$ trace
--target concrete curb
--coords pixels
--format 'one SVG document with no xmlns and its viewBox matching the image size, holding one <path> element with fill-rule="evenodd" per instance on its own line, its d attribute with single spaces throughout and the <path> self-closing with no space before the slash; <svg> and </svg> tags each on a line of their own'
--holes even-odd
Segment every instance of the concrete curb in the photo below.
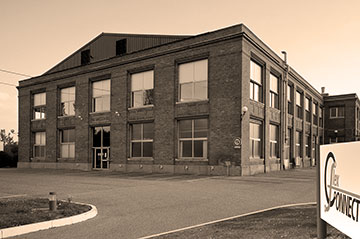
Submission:
<svg viewBox="0 0 360 239">
<path fill-rule="evenodd" d="M 190 229 L 208 225 L 216 223 L 234 219 L 243 217 L 251 215 L 268 211 L 276 209 L 284 208 L 288 207 L 301 206 L 307 205 L 316 204 L 316 202 L 309 202 L 305 203 L 289 204 L 264 209 L 251 212 L 226 218 L 221 219 L 204 223 L 199 224 L 187 227 L 177 229 L 161 233 L 151 235 L 142 237 L 138 239 L 148 239 L 173 233 Z"/>
<path fill-rule="evenodd" d="M 92 218 L 96 216 L 98 212 L 97 213 L 97 209 L 94 205 L 74 202 L 74 203 L 79 204 L 86 205 L 91 207 L 90 211 L 80 214 L 69 217 L 58 219 L 42 222 L 30 224 L 14 227 L 2 229 L 0 229 L 0 239 L 11 237 L 38 231 L 62 226 L 69 225 L 81 222 Z"/>
</svg>

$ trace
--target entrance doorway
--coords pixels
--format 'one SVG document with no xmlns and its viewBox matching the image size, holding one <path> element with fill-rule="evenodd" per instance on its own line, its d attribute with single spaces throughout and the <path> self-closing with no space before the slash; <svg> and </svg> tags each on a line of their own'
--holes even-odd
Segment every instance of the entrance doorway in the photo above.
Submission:
<svg viewBox="0 0 360 239">
<path fill-rule="evenodd" d="M 93 132 L 93 168 L 96 169 L 108 169 L 109 167 L 110 151 L 110 126 L 103 126 L 101 127 L 94 127 Z"/>
</svg>

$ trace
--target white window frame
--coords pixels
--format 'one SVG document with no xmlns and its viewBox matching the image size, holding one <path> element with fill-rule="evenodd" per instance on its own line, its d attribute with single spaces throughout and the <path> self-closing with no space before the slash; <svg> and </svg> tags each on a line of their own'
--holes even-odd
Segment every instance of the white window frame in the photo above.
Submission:
<svg viewBox="0 0 360 239">
<path fill-rule="evenodd" d="M 301 158 L 303 157 L 302 152 L 302 140 L 303 142 L 302 136 L 302 132 L 296 131 L 295 136 L 295 157 L 302 159 Z M 297 133 L 299 133 L 299 141 L 301 142 L 298 142 L 298 137 Z"/>
<path fill-rule="evenodd" d="M 178 88 L 178 98 L 179 102 L 204 101 L 203 100 L 208 100 L 208 59 L 200 59 L 202 60 L 198 60 L 190 62 L 182 63 L 178 65 L 178 77 L 179 81 Z M 199 97 L 195 95 L 196 84 L 200 84 L 198 83 L 205 83 L 205 88 L 206 90 L 205 97 Z M 204 72 L 203 80 L 198 80 L 196 72 L 197 72 L 197 68 L 196 66 L 201 64 L 202 62 L 206 62 Z M 182 85 L 191 85 L 191 98 L 187 99 L 183 98 L 182 93 Z M 183 78 L 181 73 L 183 68 L 185 68 L 186 67 L 192 67 L 192 77 L 190 80 L 187 78 Z"/>
<path fill-rule="evenodd" d="M 75 106 L 76 94 L 76 90 L 75 86 L 70 86 L 72 87 L 61 88 L 60 91 L 60 110 L 59 115 L 62 116 L 74 116 L 75 114 Z M 64 104 L 66 109 L 67 106 L 69 109 L 69 114 L 65 114 L 65 112 L 62 112 L 62 104 Z M 73 111 L 71 112 L 70 113 L 71 109 L 70 105 L 73 104 Z M 67 99 L 63 99 L 63 95 L 67 95 L 66 98 Z M 73 99 L 70 98 L 74 97 L 73 98 Z"/>
<path fill-rule="evenodd" d="M 109 112 L 111 109 L 111 79 L 106 79 L 104 80 L 94 81 L 91 83 L 92 95 L 92 113 L 103 112 Z M 95 106 L 95 101 L 100 98 L 103 99 L 107 98 L 108 96 L 109 98 L 109 105 L 107 110 L 105 106 L 104 108 L 104 101 L 102 101 L 102 103 L 101 110 L 96 111 Z M 102 89 L 98 88 L 94 89 L 94 84 L 96 84 L 102 82 L 102 84 L 107 81 L 109 81 L 109 90 Z M 98 90 L 101 92 L 103 92 L 103 94 L 95 96 L 94 95 L 94 90 Z"/>
<path fill-rule="evenodd" d="M 46 119 L 46 92 L 43 92 L 39 93 L 34 93 L 33 96 L 33 119 L 35 120 L 39 120 Z M 35 99 L 39 98 L 39 102 L 35 102 L 38 101 Z M 38 110 L 40 111 L 35 111 Z M 39 114 L 39 118 L 38 116 Z"/>
<path fill-rule="evenodd" d="M 73 130 L 74 132 L 74 138 L 75 136 L 75 129 L 62 129 L 64 130 L 60 130 L 60 141 L 59 139 L 60 145 L 60 158 L 75 158 L 75 141 L 73 142 L 62 142 L 63 136 L 62 138 L 63 132 L 63 131 L 68 130 Z M 66 148 L 67 148 L 67 155 L 63 155 L 62 153 L 64 151 L 61 149 Z M 73 153 L 72 151 L 73 149 Z"/>
<path fill-rule="evenodd" d="M 262 104 L 263 100 L 262 94 L 263 74 L 263 67 L 255 61 L 254 60 L 250 60 L 250 99 L 254 101 L 261 102 Z M 260 68 L 260 79 L 254 79 L 252 78 L 256 78 L 256 69 L 257 67 Z"/>
<path fill-rule="evenodd" d="M 191 120 L 192 127 L 191 132 L 192 135 L 191 138 L 181 138 L 180 135 L 180 122 L 181 120 L 178 121 L 178 139 L 179 137 L 178 144 L 178 152 L 179 158 L 184 159 L 207 159 L 208 153 L 208 146 L 209 122 L 207 118 L 201 118 L 207 120 L 207 127 L 208 125 L 207 132 L 207 137 L 195 137 L 195 120 L 198 120 L 196 119 L 185 119 L 187 120 Z M 182 152 L 183 146 L 182 142 L 184 142 L 185 141 L 191 141 L 192 143 L 192 156 L 190 157 L 183 157 Z M 195 141 L 202 141 L 203 143 L 203 156 L 201 157 L 195 157 Z"/>
<path fill-rule="evenodd" d="M 146 123 L 134 123 L 130 125 L 130 158 L 153 158 L 153 153 L 154 153 L 153 149 L 153 145 L 154 139 L 144 139 L 144 124 L 148 124 L 152 123 L 153 125 L 153 132 L 154 130 L 154 123 L 152 122 L 148 122 Z M 133 154 L 132 144 L 135 143 L 140 143 L 141 145 L 141 156 L 137 157 L 135 157 L 131 154 Z M 133 139 L 132 130 L 133 132 L 133 126 L 136 125 L 140 125 L 141 127 L 141 135 L 140 139 Z M 144 156 L 144 143 L 152 143 L 152 157 Z"/>
<path fill-rule="evenodd" d="M 136 73 L 131 74 L 130 79 L 131 77 L 131 108 L 135 108 L 147 106 L 153 106 L 153 102 L 149 104 L 146 104 L 146 102 L 144 102 L 144 97 L 146 93 L 147 90 L 154 90 L 154 70 L 151 70 L 147 71 Z M 143 99 L 143 100 L 142 104 L 138 105 L 135 105 L 135 93 L 142 93 Z M 134 83 L 135 77 L 140 77 L 142 82 L 141 83 L 141 88 L 139 89 L 134 89 Z M 147 87 L 145 83 L 145 81 L 151 81 L 151 87 Z M 154 98 L 154 93 L 152 93 L 152 94 Z M 154 101 L 154 99 L 151 100 Z M 151 78 L 147 78 L 148 77 L 149 77 Z"/>
<path fill-rule="evenodd" d="M 259 123 L 250 122 L 250 139 L 250 143 L 252 147 L 251 147 L 252 149 L 250 153 L 250 158 L 262 158 L 262 137 L 263 139 L 262 125 L 263 124 Z M 251 135 L 251 126 L 253 125 L 255 125 L 259 126 L 260 138 L 255 138 L 255 136 Z M 259 145 L 259 155 L 255 155 L 255 146 L 254 148 L 255 142 L 260 142 Z"/>
<path fill-rule="evenodd" d="M 274 108 L 279 109 L 279 78 L 273 74 L 271 72 L 270 75 L 270 107 Z M 273 81 L 276 81 L 276 88 L 278 89 L 272 89 Z"/>
<path fill-rule="evenodd" d="M 33 153 L 33 157 L 36 158 L 45 158 L 46 156 L 46 133 L 45 131 L 42 131 L 38 132 L 34 132 L 34 136 Z M 39 153 L 40 152 L 41 154 L 41 148 L 43 148 L 44 155 L 36 156 L 36 147 L 39 147 L 40 149 Z M 37 142 L 37 136 L 38 134 L 40 138 L 40 142 Z"/>
<path fill-rule="evenodd" d="M 279 126 L 277 125 L 270 124 L 270 140 L 269 138 L 270 146 L 270 158 L 279 158 L 279 150 L 278 146 L 279 132 Z M 273 137 L 271 128 L 274 127 L 275 131 L 275 137 Z M 273 152 L 273 144 L 274 146 L 275 152 Z"/>
<path fill-rule="evenodd" d="M 338 118 L 344 118 L 345 116 L 345 107 L 343 106 L 338 106 L 336 107 L 330 107 L 330 117 L 331 119 Z M 339 113 L 339 108 L 342 108 L 343 110 L 344 115 L 340 116 Z M 335 116 L 332 115 L 332 110 L 334 109 L 335 111 Z"/>
</svg>

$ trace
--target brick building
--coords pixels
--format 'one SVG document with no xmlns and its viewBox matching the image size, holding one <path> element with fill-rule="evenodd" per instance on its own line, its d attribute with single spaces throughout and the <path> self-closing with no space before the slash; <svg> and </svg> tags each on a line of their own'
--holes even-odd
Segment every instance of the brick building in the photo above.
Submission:
<svg viewBox="0 0 360 239">
<path fill-rule="evenodd" d="M 19 167 L 46 168 L 66 168 L 87 170 L 102 169 L 126 172 L 183 173 L 218 175 L 248 175 L 293 167 L 303 167 L 314 165 L 319 143 L 323 141 L 323 99 L 321 94 L 245 26 L 242 24 L 194 36 L 173 36 L 118 34 L 102 34 L 41 76 L 21 81 L 19 85 Z"/>
<path fill-rule="evenodd" d="M 356 94 L 352 94 L 334 95 L 323 94 L 324 105 L 325 113 L 325 123 L 324 142 L 325 144 L 332 143 L 356 141 L 360 140 L 360 103 L 359 99 Z"/>
</svg>

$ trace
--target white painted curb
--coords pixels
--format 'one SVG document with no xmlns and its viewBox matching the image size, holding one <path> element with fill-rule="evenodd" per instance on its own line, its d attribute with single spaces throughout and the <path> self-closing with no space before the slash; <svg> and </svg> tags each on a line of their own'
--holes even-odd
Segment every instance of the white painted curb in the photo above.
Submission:
<svg viewBox="0 0 360 239">
<path fill-rule="evenodd" d="M 91 210 L 81 214 L 69 217 L 58 219 L 42 222 L 30 224 L 14 227 L 2 229 L 0 229 L 0 239 L 16 236 L 32 232 L 35 232 L 41 230 L 45 230 L 47 229 L 69 225 L 81 222 L 92 218 L 96 216 L 98 212 L 97 213 L 97 209 L 94 205 L 88 204 L 79 203 L 75 202 L 76 204 L 80 204 L 90 206 Z"/>
<path fill-rule="evenodd" d="M 278 206 L 260 210 L 247 213 L 230 217 L 217 220 L 199 224 L 187 227 L 177 229 L 161 233 L 151 235 L 139 238 L 140 239 L 149 239 L 151 238 L 169 234 L 177 232 L 195 228 L 212 224 L 225 221 L 243 217 L 251 215 L 268 211 L 276 209 L 284 208 L 289 207 L 302 206 L 307 205 L 316 204 L 316 202 L 309 202 L 305 203 L 301 203 L 284 205 Z"/>
</svg>

